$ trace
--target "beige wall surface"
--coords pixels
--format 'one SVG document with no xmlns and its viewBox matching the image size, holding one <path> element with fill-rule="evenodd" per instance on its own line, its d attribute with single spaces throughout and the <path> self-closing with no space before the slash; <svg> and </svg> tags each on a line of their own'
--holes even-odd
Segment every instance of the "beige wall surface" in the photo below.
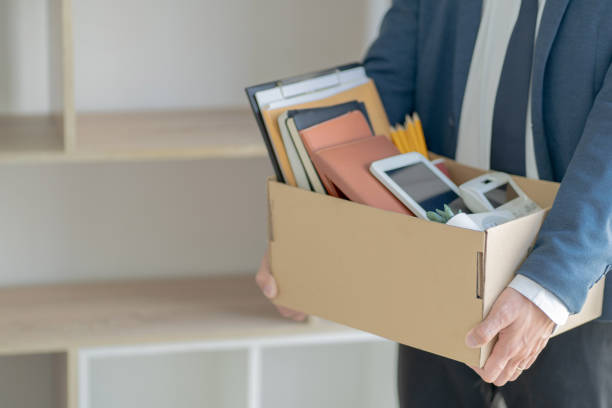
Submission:
<svg viewBox="0 0 612 408">
<path fill-rule="evenodd" d="M 253 272 L 257 267 L 266 244 L 266 202 L 265 179 L 273 173 L 266 157 L 249 159 L 220 159 L 166 162 L 49 164 L 45 165 L 0 165 L 0 202 L 2 206 L 0 213 L 0 268 L 2 272 L 0 286 L 36 283 L 138 278 L 162 276 L 200 276 L 221 273 Z"/>
<path fill-rule="evenodd" d="M 243 88 L 248 85 L 359 60 L 374 37 L 381 17 L 391 0 L 179 0 L 80 0 L 72 2 L 75 39 L 76 106 L 82 111 L 180 108 L 245 105 Z M 52 54 L 57 48 L 54 35 L 53 0 L 2 0 L 0 4 L 0 78 L 0 113 L 41 113 L 49 111 L 54 87 Z"/>
</svg>

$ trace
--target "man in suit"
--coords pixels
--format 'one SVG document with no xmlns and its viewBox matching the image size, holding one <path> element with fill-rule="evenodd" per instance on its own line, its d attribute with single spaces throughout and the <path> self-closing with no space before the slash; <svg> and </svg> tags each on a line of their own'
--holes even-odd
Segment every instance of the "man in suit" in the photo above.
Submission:
<svg viewBox="0 0 612 408">
<path fill-rule="evenodd" d="M 607 287 L 602 319 L 548 340 L 557 325 L 563 324 L 571 314 L 580 312 L 589 289 L 612 269 L 612 164 L 612 96 L 612 3 L 608 0 L 394 0 L 364 63 L 369 76 L 375 80 L 391 123 L 400 123 L 406 114 L 417 110 L 421 117 L 430 150 L 469 165 L 562 182 L 557 198 L 540 232 L 535 247 L 507 289 L 500 296 L 485 320 L 466 335 L 466 345 L 477 348 L 498 337 L 496 345 L 483 369 L 473 368 L 408 347 L 399 347 L 398 388 L 402 407 L 489 407 L 493 400 L 503 398 L 509 407 L 612 407 L 612 323 L 612 287 Z M 265 294 L 273 298 L 277 291 L 265 259 L 257 279 Z M 303 319 L 302 313 L 281 310 L 286 316 Z"/>
</svg>

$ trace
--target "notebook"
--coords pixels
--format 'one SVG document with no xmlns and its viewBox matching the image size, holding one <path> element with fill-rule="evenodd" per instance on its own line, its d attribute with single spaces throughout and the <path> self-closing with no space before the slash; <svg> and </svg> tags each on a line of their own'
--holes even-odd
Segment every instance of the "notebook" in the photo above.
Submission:
<svg viewBox="0 0 612 408">
<path fill-rule="evenodd" d="M 357 101 L 351 101 L 351 102 L 319 108 L 304 109 L 298 110 L 290 110 L 282 114 L 279 118 L 279 125 L 291 166 L 294 171 L 298 188 L 300 185 L 300 179 L 302 170 L 306 175 L 313 191 L 324 194 L 326 191 L 317 173 L 299 134 L 299 131 L 305 129 L 355 110 L 361 111 L 371 127 L 365 104 Z M 286 142 L 283 127 L 285 127 L 291 139 L 291 143 Z M 293 154 L 299 156 L 300 165 L 294 164 Z M 284 120 L 284 124 L 280 122 Z"/>
<path fill-rule="evenodd" d="M 313 156 L 313 160 L 324 176 L 329 180 L 352 201 L 378 208 L 399 213 L 413 215 L 411 211 L 407 208 L 384 186 L 370 173 L 369 168 L 372 162 L 399 154 L 398 149 L 384 136 L 376 136 L 374 137 L 367 137 L 348 143 L 318 150 Z"/>
<path fill-rule="evenodd" d="M 371 130 L 363 114 L 359 111 L 353 111 L 343 115 L 300 131 L 300 136 L 310 158 L 318 151 L 325 148 L 342 144 L 367 137 L 373 137 Z M 325 176 L 318 167 L 316 162 L 313 163 L 328 194 L 338 197 L 339 194 L 334 185 Z"/>
<path fill-rule="evenodd" d="M 285 180 L 289 185 L 296 186 L 297 184 L 290 165 L 286 150 L 283 144 L 278 123 L 278 117 L 284 112 L 289 109 L 302 109 L 319 107 L 331 105 L 357 100 L 363 101 L 367 109 L 374 130 L 376 134 L 389 135 L 390 126 L 384 109 L 380 97 L 372 80 L 368 80 L 365 84 L 359 85 L 328 97 L 300 104 L 263 110 L 261 113 L 271 145 L 274 147 L 274 151 L 283 175 L 286 175 Z"/>
<path fill-rule="evenodd" d="M 321 180 L 303 143 L 300 135 L 293 118 L 288 118 L 285 124 L 286 126 L 295 150 L 308 179 L 313 191 L 326 195 L 326 191 Z M 290 156 L 289 152 L 287 156 Z"/>
<path fill-rule="evenodd" d="M 304 158 L 300 158 L 299 154 L 289 129 L 287 121 L 289 110 L 280 115 L 278 119 L 278 123 L 283 143 L 291 169 L 294 175 L 297 187 L 307 190 L 311 190 L 311 183 L 308 176 L 303 162 Z"/>
<path fill-rule="evenodd" d="M 301 130 L 305 129 L 355 110 L 361 111 L 369 124 L 370 128 L 372 128 L 365 104 L 363 102 L 355 101 L 352 101 L 335 105 L 316 108 L 292 110 L 287 111 L 287 118 L 294 118 L 297 129 Z"/>
</svg>

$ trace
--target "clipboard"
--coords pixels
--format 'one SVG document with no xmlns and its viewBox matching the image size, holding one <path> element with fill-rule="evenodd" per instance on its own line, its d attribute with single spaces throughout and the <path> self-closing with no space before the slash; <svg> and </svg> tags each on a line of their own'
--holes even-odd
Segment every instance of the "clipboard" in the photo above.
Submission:
<svg viewBox="0 0 612 408">
<path fill-rule="evenodd" d="M 355 78 L 351 73 L 363 68 L 360 63 L 352 63 L 321 71 L 265 83 L 245 88 L 245 92 L 267 149 L 277 180 L 281 182 L 291 181 L 285 178 L 274 145 L 271 140 L 262 113 L 269 103 L 285 100 L 291 107 L 291 99 L 304 96 L 322 90 L 330 90 L 342 84 L 343 79 L 350 80 Z"/>
</svg>

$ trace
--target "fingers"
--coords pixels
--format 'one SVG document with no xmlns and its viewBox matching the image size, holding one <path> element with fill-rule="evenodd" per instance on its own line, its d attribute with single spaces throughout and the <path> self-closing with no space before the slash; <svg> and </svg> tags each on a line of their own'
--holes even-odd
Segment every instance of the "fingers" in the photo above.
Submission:
<svg viewBox="0 0 612 408">
<path fill-rule="evenodd" d="M 532 367 L 532 366 L 542 351 L 546 346 L 548 342 L 548 338 L 540 340 L 536 346 L 527 355 L 527 357 L 516 357 L 508 361 L 505 367 L 497 378 L 493 382 L 496 386 L 500 387 L 511 381 L 516 381 L 522 373 Z M 486 365 L 482 375 L 486 375 Z"/>
<path fill-rule="evenodd" d="M 523 370 L 521 370 L 520 368 L 516 370 L 514 374 L 509 381 L 512 382 L 516 381 L 520 376 L 523 372 Z"/>
<path fill-rule="evenodd" d="M 269 261 L 269 252 L 267 251 L 263 258 L 259 269 L 255 278 L 257 284 L 266 297 L 273 300 L 278 294 L 278 288 L 275 280 L 270 270 Z M 279 313 L 284 317 L 299 321 L 304 321 L 308 315 L 304 313 L 280 306 L 277 306 Z"/>
<path fill-rule="evenodd" d="M 485 369 L 472 366 L 470 366 L 484 381 L 485 375 Z M 510 381 L 514 381 L 522 374 L 522 370 L 519 368 L 517 368 L 512 375 L 509 380 Z M 497 386 L 497 381 L 496 384 Z"/>
<path fill-rule="evenodd" d="M 550 330 L 555 324 L 536 306 L 518 292 L 507 287 L 499 297 L 485 320 L 470 331 L 466 337 L 466 344 L 471 347 L 481 347 L 488 343 L 498 336 L 498 340 L 493 349 L 483 368 L 475 370 L 484 381 L 500 386 L 517 379 L 524 369 L 530 368 L 539 354 L 546 345 Z"/>
<path fill-rule="evenodd" d="M 527 358 L 523 364 L 524 369 L 526 370 L 532 367 L 532 366 L 535 362 L 542 351 L 546 346 L 548 342 L 548 338 L 545 339 L 542 339 L 538 345 L 538 346 L 534 353 L 532 353 L 528 359 Z"/>
<path fill-rule="evenodd" d="M 256 275 L 255 279 L 257 284 L 266 297 L 272 299 L 276 297 L 278 293 L 278 289 L 275 280 L 270 271 L 269 262 L 269 256 L 267 251 L 263 258 L 259 269 Z"/>
<path fill-rule="evenodd" d="M 500 386 L 506 383 L 514 375 L 519 363 L 528 355 L 522 353 L 522 345 L 517 342 L 514 336 L 500 336 L 500 339 L 495 346 L 490 356 L 485 364 L 482 377 L 484 381 Z"/>
<path fill-rule="evenodd" d="M 497 301 L 487 318 L 469 332 L 466 337 L 466 345 L 472 348 L 476 348 L 484 346 L 495 338 L 501 330 L 509 326 L 515 320 L 515 313 L 510 304 Z"/>
<path fill-rule="evenodd" d="M 517 378 L 520 376 L 523 370 L 520 365 L 520 362 L 522 362 L 522 359 L 514 359 L 507 362 L 505 367 L 497 378 L 495 379 L 494 384 L 499 387 L 504 386 L 507 382 Z"/>
<path fill-rule="evenodd" d="M 296 321 L 303 321 L 306 319 L 307 315 L 304 313 L 287 308 L 281 306 L 277 306 L 277 308 L 279 312 L 283 317 L 295 320 Z"/>
</svg>

